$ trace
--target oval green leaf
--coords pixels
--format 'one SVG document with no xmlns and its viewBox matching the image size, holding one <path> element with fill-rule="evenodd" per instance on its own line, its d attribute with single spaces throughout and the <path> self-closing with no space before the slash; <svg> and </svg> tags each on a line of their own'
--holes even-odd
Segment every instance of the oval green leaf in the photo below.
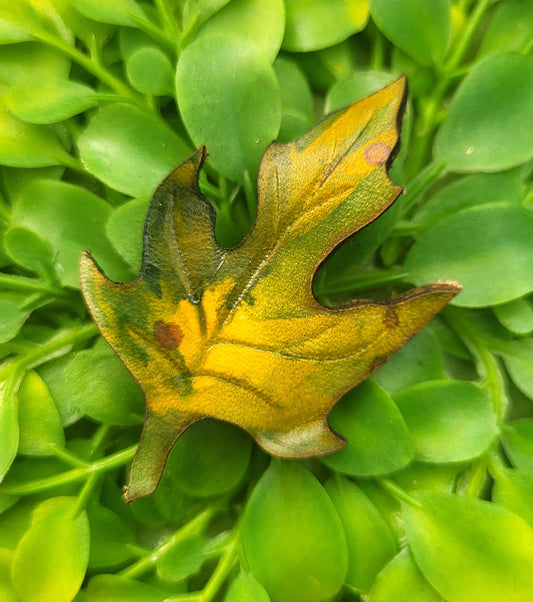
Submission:
<svg viewBox="0 0 533 602">
<path fill-rule="evenodd" d="M 293 602 L 300 599 L 309 602 L 319 602 L 336 594 L 342 585 L 347 569 L 347 555 L 345 538 L 339 518 L 331 501 L 320 483 L 300 463 L 277 460 L 273 462 L 258 482 L 250 498 L 245 512 L 242 535 L 242 541 L 247 561 L 252 573 L 276 602 Z"/>
<path fill-rule="evenodd" d="M 86 572 L 89 555 L 89 526 L 85 510 L 77 511 L 77 498 L 53 498 L 55 502 L 53 510 L 49 508 L 39 516 L 39 506 L 34 515 L 34 522 L 19 543 L 14 556 L 12 571 L 13 584 L 22 602 L 34 602 L 38 600 L 54 600 L 54 602 L 71 602 L 81 586 Z M 49 500 L 43 503 L 48 504 Z"/>
<path fill-rule="evenodd" d="M 0 445 L 0 482 L 3 480 L 11 465 L 17 453 L 19 438 L 17 390 L 20 382 L 20 377 L 12 367 L 8 367 L 3 369 L 0 375 L 0 441 L 2 441 L 2 445 Z"/>
<path fill-rule="evenodd" d="M 88 565 L 92 570 L 112 569 L 136 557 L 133 549 L 135 542 L 135 536 L 123 519 L 110 509 L 93 500 L 87 507 L 87 512 L 90 529 L 90 553 Z"/>
<path fill-rule="evenodd" d="M 426 462 L 459 462 L 478 457 L 489 447 L 497 433 L 496 418 L 487 392 L 469 381 L 439 380 L 419 383 L 396 394 L 394 399 L 407 425 L 415 447 L 415 459 Z"/>
<path fill-rule="evenodd" d="M 383 567 L 396 553 L 396 543 L 390 529 L 382 515 L 366 495 L 352 482 L 345 478 L 330 478 L 325 487 L 333 502 L 341 521 L 346 537 L 348 553 L 348 568 L 345 583 L 358 590 L 369 591 L 378 573 Z"/>
<path fill-rule="evenodd" d="M 368 3 L 364 0 L 329 0 L 325 3 L 321 0 L 286 0 L 286 26 L 283 49 L 294 52 L 306 52 L 330 47 L 343 41 L 364 28 L 368 18 Z"/>
<path fill-rule="evenodd" d="M 113 574 L 100 574 L 92 578 L 87 588 L 87 602 L 163 602 L 170 596 L 169 592 L 153 585 Z"/>
<path fill-rule="evenodd" d="M 174 92 L 174 69 L 168 57 L 163 51 L 158 48 L 150 46 L 145 46 L 139 48 L 130 55 L 126 62 L 126 71 L 128 79 L 134 88 L 144 94 L 157 96 L 166 95 L 172 96 Z"/>
<path fill-rule="evenodd" d="M 83 84 L 61 79 L 48 79 L 44 81 L 33 81 L 17 85 L 11 88 L 6 97 L 7 105 L 14 114 L 25 122 L 37 124 L 50 124 L 60 122 L 97 105 L 99 100 L 93 89 Z"/>
<path fill-rule="evenodd" d="M 114 0 L 110 3 L 102 2 L 98 0 L 70 0 L 73 6 L 83 15 L 98 22 L 135 27 L 140 20 L 146 20 L 142 10 L 135 0 Z"/>
<path fill-rule="evenodd" d="M 224 602 L 270 602 L 270 598 L 262 585 L 255 579 L 251 573 L 241 571 L 231 583 L 224 598 Z"/>
<path fill-rule="evenodd" d="M 510 53 L 498 53 L 488 57 L 476 65 L 462 81 L 450 104 L 448 113 L 437 134 L 434 147 L 434 155 L 436 160 L 445 162 L 449 170 L 456 172 L 499 171 L 521 164 L 533 156 L 533 129 L 525 125 L 533 122 L 533 57 Z"/>
<path fill-rule="evenodd" d="M 335 453 L 320 458 L 326 465 L 342 473 L 359 476 L 381 475 L 400 469 L 413 459 L 413 448 L 409 433 L 399 411 L 387 393 L 371 380 L 366 380 L 348 393 L 344 397 L 332 410 L 328 420 L 332 428 L 347 440 L 346 446 Z"/>
<path fill-rule="evenodd" d="M 533 474 L 533 418 L 523 418 L 502 426 L 502 440 L 506 453 L 515 467 L 530 474 Z"/>
<path fill-rule="evenodd" d="M 189 154 L 190 148 L 167 124 L 155 115 L 128 104 L 116 104 L 102 107 L 77 141 L 82 161 L 90 172 L 109 186 L 119 191 L 132 196 L 150 195 L 164 177 Z"/>
<path fill-rule="evenodd" d="M 208 497 L 226 492 L 236 487 L 243 478 L 249 463 L 252 443 L 250 437 L 232 424 L 209 420 L 203 420 L 192 425 L 178 440 L 169 454 L 165 471 L 167 477 L 182 491 L 192 496 Z"/>
<path fill-rule="evenodd" d="M 459 281 L 464 290 L 450 302 L 461 307 L 482 307 L 504 303 L 523 296 L 533 291 L 533 213 L 519 206 L 501 203 L 494 203 L 467 209 L 442 220 L 428 230 L 416 241 L 407 254 L 405 265 L 414 283 L 423 284 L 437 280 Z"/>
<path fill-rule="evenodd" d="M 514 383 L 528 398 L 533 399 L 533 338 L 525 338 L 510 342 L 506 345 L 503 357 L 505 364 Z"/>
<path fill-rule="evenodd" d="M 234 181 L 243 182 L 246 174 L 254 182 L 261 157 L 267 145 L 277 136 L 281 121 L 281 102 L 275 74 L 269 62 L 258 48 L 249 46 L 238 36 L 217 34 L 200 38 L 184 50 L 180 57 L 176 77 L 176 86 L 178 103 L 186 127 L 196 145 L 205 144 L 209 150 L 209 162 L 226 177 Z"/>
<path fill-rule="evenodd" d="M 487 602 L 525 602 L 530 599 L 533 588 L 533 531 L 523 519 L 505 509 L 486 501 L 449 494 L 433 492 L 415 495 L 416 505 L 402 504 L 407 539 L 417 565 L 430 583 L 448 602 L 471 602 L 478 599 Z"/>
<path fill-rule="evenodd" d="M 429 3 L 425 0 L 397 0 L 393 2 L 386 0 L 369 0 L 370 10 L 373 19 L 379 28 L 392 43 L 423 65 L 437 64 L 442 65 L 450 43 L 451 27 L 451 9 L 449 0 L 433 0 Z"/>
<path fill-rule="evenodd" d="M 494 481 L 494 485 L 492 491 L 492 497 L 493 501 L 520 516 L 533 528 L 533 475 L 519 470 L 499 467 L 495 471 L 491 471 Z"/>
<path fill-rule="evenodd" d="M 65 439 L 61 420 L 54 402 L 46 385 L 39 375 L 33 371 L 29 371 L 24 378 L 18 391 L 19 409 L 19 454 L 45 456 L 54 454 L 56 449 L 64 447 Z"/>
</svg>

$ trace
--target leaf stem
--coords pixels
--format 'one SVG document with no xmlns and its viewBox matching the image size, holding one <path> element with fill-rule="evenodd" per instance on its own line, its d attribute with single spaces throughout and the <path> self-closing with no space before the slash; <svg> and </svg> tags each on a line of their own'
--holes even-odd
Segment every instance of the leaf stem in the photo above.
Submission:
<svg viewBox="0 0 533 602">
<path fill-rule="evenodd" d="M 0 273 L 0 287 L 4 287 L 11 290 L 26 292 L 42 292 L 57 297 L 66 298 L 72 296 L 69 291 L 52 286 L 41 280 L 39 280 L 22 276 L 2 273 Z"/>
<path fill-rule="evenodd" d="M 406 194 L 399 200 L 401 213 L 401 217 L 408 215 L 413 208 L 417 205 L 421 197 L 422 193 L 426 191 L 441 175 L 445 175 L 445 163 L 441 161 L 434 161 L 428 165 L 421 171 L 417 175 L 406 187 Z"/>
<path fill-rule="evenodd" d="M 411 506 L 420 507 L 420 503 L 412 497 L 403 489 L 393 481 L 391 479 L 379 478 L 375 481 L 387 492 L 393 495 L 397 499 L 406 503 Z"/>
<path fill-rule="evenodd" d="M 201 593 L 200 602 L 211 602 L 220 589 L 234 565 L 238 555 L 240 540 L 240 528 L 236 527 L 216 568 Z"/>
<path fill-rule="evenodd" d="M 128 463 L 133 457 L 136 451 L 137 445 L 133 445 L 129 447 L 95 462 L 84 468 L 80 467 L 60 474 L 17 484 L 5 484 L 0 485 L 0 493 L 11 495 L 28 495 L 50 489 L 62 485 L 82 481 L 92 474 L 99 474 L 110 470 Z"/>
</svg>

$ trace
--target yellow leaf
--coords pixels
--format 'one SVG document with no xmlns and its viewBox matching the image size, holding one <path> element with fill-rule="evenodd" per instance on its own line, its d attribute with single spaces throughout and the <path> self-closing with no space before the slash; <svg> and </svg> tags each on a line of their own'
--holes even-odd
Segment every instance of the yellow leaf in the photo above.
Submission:
<svg viewBox="0 0 533 602">
<path fill-rule="evenodd" d="M 398 121 L 403 102 L 405 83 L 403 78 L 364 100 L 331 115 L 294 143 L 270 145 L 263 158 L 258 175 L 258 218 L 252 231 L 239 247 L 227 250 L 217 244 L 214 234 L 214 211 L 197 187 L 198 172 L 206 154 L 202 147 L 164 180 L 152 199 L 145 228 L 143 262 L 139 276 L 128 285 L 108 281 L 88 254 L 83 255 L 81 269 L 83 293 L 102 333 L 144 389 L 147 407 L 144 431 L 133 465 L 126 499 L 131 500 L 154 491 L 168 453 L 178 436 L 194 422 L 209 417 L 231 422 L 247 430 L 267 452 L 284 457 L 303 457 L 335 451 L 345 443 L 328 428 L 327 415 L 342 394 L 362 380 L 393 354 L 461 289 L 454 283 L 441 283 L 420 287 L 381 302 L 358 299 L 334 310 L 321 306 L 312 295 L 312 279 L 319 264 L 341 242 L 380 215 L 397 197 L 402 189 L 389 180 L 386 170 L 398 141 Z"/>
</svg>

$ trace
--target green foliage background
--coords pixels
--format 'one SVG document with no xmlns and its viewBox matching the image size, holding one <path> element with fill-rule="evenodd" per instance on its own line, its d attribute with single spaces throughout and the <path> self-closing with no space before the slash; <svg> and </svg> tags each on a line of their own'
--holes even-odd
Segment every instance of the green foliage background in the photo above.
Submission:
<svg viewBox="0 0 533 602">
<path fill-rule="evenodd" d="M 367 601 L 527 601 L 533 598 L 533 218 L 531 211 L 533 140 L 533 4 L 528 0 L 159 0 L 17 0 L 0 0 L 0 589 L 1 601 L 107 601 L 272 602 Z M 459 281 L 465 290 L 425 329 L 372 377 L 346 395 L 331 414 L 331 425 L 348 439 L 347 447 L 334 455 L 300 462 L 271 460 L 234 426 L 206 421 L 192 426 L 173 449 L 157 493 L 126 507 L 120 494 L 142 425 L 143 401 L 139 388 L 91 324 L 79 292 L 78 263 L 81 250 L 90 249 L 112 279 L 128 281 L 139 267 L 143 218 L 149 197 L 161 179 L 199 144 L 206 144 L 211 155 L 199 185 L 217 210 L 217 236 L 224 245 L 236 245 L 251 227 L 255 212 L 255 177 L 262 152 L 272 139 L 293 140 L 325 114 L 366 96 L 406 72 L 410 89 L 400 151 L 390 175 L 406 189 L 394 207 L 343 247 L 318 271 L 314 294 L 326 306 L 359 296 L 385 295 L 440 279 Z"/>
</svg>

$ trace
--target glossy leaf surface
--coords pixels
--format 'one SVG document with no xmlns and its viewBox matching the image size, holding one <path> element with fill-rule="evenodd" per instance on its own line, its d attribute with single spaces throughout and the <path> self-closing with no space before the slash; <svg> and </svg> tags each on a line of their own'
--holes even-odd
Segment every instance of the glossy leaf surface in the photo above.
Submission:
<svg viewBox="0 0 533 602">
<path fill-rule="evenodd" d="M 197 187 L 198 171 L 206 155 L 202 148 L 169 175 L 156 192 L 149 209 L 145 228 L 143 262 L 139 276 L 129 284 L 117 284 L 107 279 L 87 253 L 82 258 L 81 275 L 84 294 L 100 330 L 144 389 L 147 407 L 144 435 L 133 465 L 128 500 L 154 491 L 168 453 L 178 436 L 194 422 L 210 416 L 245 428 L 267 452 L 284 457 L 304 457 L 332 452 L 344 444 L 327 426 L 327 415 L 342 394 L 370 374 L 420 329 L 460 290 L 455 283 L 439 283 L 412 290 L 385 301 L 355 300 L 341 307 L 326 310 L 312 295 L 312 279 L 319 264 L 339 243 L 377 217 L 395 200 L 401 189 L 387 178 L 386 166 L 398 141 L 397 122 L 405 91 L 402 78 L 377 93 L 344 110 L 331 115 L 295 142 L 270 145 L 262 160 L 258 180 L 258 216 L 253 230 L 241 245 L 230 250 L 220 247 L 214 237 L 214 212 Z"/>
</svg>

